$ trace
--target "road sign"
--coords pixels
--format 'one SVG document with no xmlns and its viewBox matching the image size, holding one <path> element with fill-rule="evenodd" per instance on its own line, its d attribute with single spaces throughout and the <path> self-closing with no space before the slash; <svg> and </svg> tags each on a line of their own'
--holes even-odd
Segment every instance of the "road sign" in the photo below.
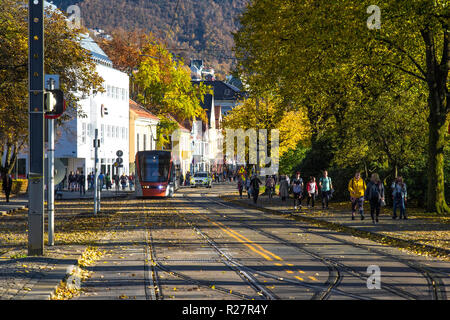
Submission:
<svg viewBox="0 0 450 320">
<path fill-rule="evenodd" d="M 116 156 L 118 157 L 122 157 L 123 155 L 123 151 L 119 150 L 116 152 Z"/>
<path fill-rule="evenodd" d="M 119 165 L 123 163 L 123 158 L 117 158 L 116 161 L 116 163 L 120 164 Z"/>
</svg>

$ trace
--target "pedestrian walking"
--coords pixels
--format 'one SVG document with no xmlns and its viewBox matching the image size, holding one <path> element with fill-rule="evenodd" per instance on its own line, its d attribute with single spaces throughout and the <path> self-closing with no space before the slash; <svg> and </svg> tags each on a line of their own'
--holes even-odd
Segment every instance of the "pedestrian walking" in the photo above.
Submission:
<svg viewBox="0 0 450 320">
<path fill-rule="evenodd" d="M 106 190 L 112 189 L 112 181 L 110 173 L 108 172 L 105 176 L 105 180 Z"/>
<path fill-rule="evenodd" d="M 79 186 L 80 196 L 83 195 L 85 195 L 85 185 L 86 179 L 84 174 L 82 170 L 81 172 L 78 176 L 78 184 Z"/>
<path fill-rule="evenodd" d="M 5 194 L 7 204 L 8 202 L 9 204 L 9 200 L 13 182 L 12 178 L 10 174 L 4 173 L 2 179 L 2 187 Z"/>
<path fill-rule="evenodd" d="M 358 205 L 359 212 L 362 220 L 364 220 L 364 207 L 363 209 L 364 201 L 364 196 L 366 188 L 366 183 L 361 177 L 360 171 L 356 171 L 355 176 L 349 181 L 348 190 L 350 194 L 350 198 L 352 205 L 352 220 L 356 219 L 355 218 L 356 208 Z"/>
<path fill-rule="evenodd" d="M 251 180 L 251 183 L 250 183 L 252 191 L 253 199 L 253 200 L 256 205 L 259 194 L 259 187 L 262 183 L 259 178 L 258 178 L 256 174 L 254 174 Z"/>
<path fill-rule="evenodd" d="M 248 174 L 245 181 L 245 187 L 247 191 L 248 199 L 252 198 L 251 197 L 251 178 Z"/>
<path fill-rule="evenodd" d="M 118 192 L 120 189 L 120 178 L 118 174 L 114 175 L 114 183 L 116 192 Z"/>
<path fill-rule="evenodd" d="M 68 179 L 69 187 L 69 189 L 72 193 L 74 190 L 74 183 L 75 177 L 73 173 L 73 172 L 72 170 L 69 174 Z"/>
<path fill-rule="evenodd" d="M 294 197 L 294 210 L 297 210 L 297 201 L 298 203 L 298 208 L 301 209 L 302 193 L 304 185 L 303 180 L 301 177 L 301 173 L 300 172 L 296 172 L 296 176 L 295 177 L 292 181 L 292 189 Z"/>
<path fill-rule="evenodd" d="M 406 214 L 407 192 L 406 184 L 404 183 L 403 178 L 400 176 L 395 179 L 392 185 L 393 193 L 392 191 L 393 201 L 393 219 L 397 219 L 397 215 L 396 213 L 398 207 L 400 210 L 400 217 L 398 218 L 406 220 L 407 218 Z"/>
<path fill-rule="evenodd" d="M 98 177 L 98 179 L 100 191 L 104 190 L 103 189 L 104 184 L 105 176 L 103 172 L 101 172 Z"/>
<path fill-rule="evenodd" d="M 379 216 L 381 207 L 385 200 L 385 190 L 384 186 L 377 173 L 373 173 L 370 181 L 367 185 L 365 193 L 365 199 L 369 201 L 370 205 L 370 211 L 373 224 L 379 222 Z"/>
<path fill-rule="evenodd" d="M 243 189 L 244 187 L 244 183 L 245 183 L 242 176 L 239 176 L 237 186 L 241 200 L 242 198 Z"/>
<path fill-rule="evenodd" d="M 87 177 L 88 185 L 88 190 L 91 190 L 92 188 L 92 172 L 90 172 Z"/>
<path fill-rule="evenodd" d="M 318 188 L 316 182 L 315 177 L 311 176 L 308 183 L 307 184 L 307 194 L 308 192 L 307 205 L 309 208 L 310 204 L 310 200 L 311 202 L 311 208 L 314 208 L 315 203 L 315 199 L 317 195 L 318 191 Z"/>
<path fill-rule="evenodd" d="M 127 177 L 124 172 L 120 178 L 120 182 L 122 186 L 122 190 L 125 190 L 126 189 L 127 181 Z"/>
<path fill-rule="evenodd" d="M 284 175 L 281 177 L 279 190 L 281 199 L 284 203 L 289 196 L 289 183 L 285 176 Z"/>
<path fill-rule="evenodd" d="M 271 176 L 266 176 L 266 184 L 265 182 L 266 189 L 270 200 L 271 199 L 272 199 L 273 194 L 275 190 L 275 181 L 273 177 Z"/>
<path fill-rule="evenodd" d="M 322 209 L 328 209 L 329 207 L 329 202 L 331 198 L 332 194 L 333 187 L 332 185 L 332 181 L 328 174 L 327 170 L 323 170 L 323 175 L 319 180 L 319 186 L 321 191 L 322 203 Z"/>
<path fill-rule="evenodd" d="M 133 173 L 129 176 L 128 180 L 129 178 L 129 190 L 131 191 L 133 189 L 134 185 L 134 175 Z M 182 182 L 180 185 L 181 185 L 184 183 Z M 181 177 L 182 178 L 183 178 L 182 174 Z"/>
</svg>

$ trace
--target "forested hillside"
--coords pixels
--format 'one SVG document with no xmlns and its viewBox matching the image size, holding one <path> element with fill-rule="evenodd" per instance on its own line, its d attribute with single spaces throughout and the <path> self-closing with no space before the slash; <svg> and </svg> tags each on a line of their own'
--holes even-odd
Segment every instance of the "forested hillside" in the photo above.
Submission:
<svg viewBox="0 0 450 320">
<path fill-rule="evenodd" d="M 183 58 L 188 59 L 192 57 L 201 58 L 208 64 L 219 70 L 228 72 L 233 62 L 232 56 L 233 38 L 232 33 L 238 29 L 238 17 L 249 0 L 111 0 L 107 1 L 101 0 L 56 0 L 52 2 L 64 11 L 70 4 L 77 4 L 81 9 L 82 20 L 87 28 L 98 28 L 110 31 L 115 28 L 122 28 L 129 30 L 140 28 L 153 32 L 157 36 L 166 40 L 169 48 L 174 48 L 174 52 L 180 54 Z"/>
</svg>

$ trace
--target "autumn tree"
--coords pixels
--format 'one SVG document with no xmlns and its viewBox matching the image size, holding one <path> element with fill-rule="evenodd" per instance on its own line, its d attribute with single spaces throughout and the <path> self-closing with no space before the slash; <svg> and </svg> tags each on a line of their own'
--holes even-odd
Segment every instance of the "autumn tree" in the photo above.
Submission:
<svg viewBox="0 0 450 320">
<path fill-rule="evenodd" d="M 27 2 L 20 0 L 0 0 L 0 151 L 4 159 L 0 168 L 2 172 L 11 173 L 19 152 L 27 144 L 28 134 L 28 31 L 26 22 L 28 17 Z M 95 71 L 95 63 L 91 60 L 90 53 L 81 47 L 80 40 L 80 35 L 83 31 L 79 29 L 72 29 L 67 23 L 66 17 L 59 11 L 51 9 L 46 9 L 45 16 L 45 73 L 50 74 L 56 74 L 60 75 L 61 88 L 64 92 L 68 107 L 76 111 L 80 97 L 79 93 L 86 94 L 102 90 L 102 80 Z M 61 121 L 67 120 L 67 115 Z"/>
<path fill-rule="evenodd" d="M 427 141 L 428 155 L 428 186 L 427 209 L 441 213 L 449 211 L 444 196 L 444 152 L 446 125 L 446 116 L 449 112 L 448 97 L 449 48 L 448 39 L 449 6 L 447 1 L 386 1 L 379 5 L 381 10 L 381 28 L 372 30 L 367 27 L 367 8 L 373 4 L 369 1 L 356 2 L 349 0 L 335 2 L 323 0 L 309 1 L 255 0 L 250 4 L 240 20 L 242 27 L 236 34 L 236 54 L 239 60 L 238 70 L 249 85 L 263 91 L 268 90 L 274 91 L 289 101 L 293 108 L 302 108 L 306 110 L 313 130 L 313 139 L 318 139 L 321 133 L 331 130 L 343 133 L 345 119 L 353 108 L 363 110 L 373 104 L 400 103 L 399 107 L 409 111 L 398 116 L 412 115 L 415 111 L 422 112 L 418 118 L 423 119 L 424 113 L 427 120 L 428 137 Z M 427 110 L 417 109 L 418 105 L 411 98 L 395 100 L 396 92 L 408 87 L 405 82 L 412 85 L 408 88 L 415 97 L 427 96 Z M 388 93 L 377 96 L 363 90 L 360 84 L 368 81 L 375 82 Z M 384 75 L 394 73 L 398 78 L 406 76 L 405 81 L 397 83 L 395 88 L 385 86 Z M 356 118 L 362 126 L 369 127 L 371 119 Z M 407 140 L 411 133 L 404 129 L 401 133 Z M 373 137 L 365 135 L 364 144 Z M 414 148 L 409 143 L 405 148 Z M 404 154 L 413 154 L 408 149 Z"/>
</svg>

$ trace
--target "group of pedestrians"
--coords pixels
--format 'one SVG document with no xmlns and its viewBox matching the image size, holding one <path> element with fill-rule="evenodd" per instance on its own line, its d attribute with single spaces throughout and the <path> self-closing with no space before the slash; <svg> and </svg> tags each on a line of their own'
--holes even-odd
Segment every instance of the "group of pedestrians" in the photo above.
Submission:
<svg viewBox="0 0 450 320">
<path fill-rule="evenodd" d="M 359 213 L 362 221 L 365 218 L 363 205 L 365 200 L 369 202 L 371 216 L 373 223 L 379 223 L 379 216 L 381 208 L 386 205 L 385 198 L 385 188 L 383 183 L 377 173 L 373 173 L 370 180 L 366 185 L 365 181 L 361 178 L 360 172 L 356 172 L 354 177 L 349 182 L 348 189 L 350 193 L 350 198 L 352 205 L 352 220 L 355 220 L 356 209 L 358 206 Z M 406 211 L 407 195 L 407 189 L 402 177 L 400 176 L 395 179 L 391 186 L 393 203 L 393 219 L 397 219 L 397 208 L 400 212 L 399 219 L 407 219 Z"/>
<path fill-rule="evenodd" d="M 85 186 L 86 178 L 83 172 L 84 171 L 76 171 L 76 173 L 75 174 L 72 170 L 67 177 L 67 174 L 63 179 L 62 183 L 65 184 L 67 180 L 68 186 L 68 190 L 72 192 L 76 191 L 77 192 L 79 191 L 81 195 L 85 194 Z"/>
<path fill-rule="evenodd" d="M 114 181 L 115 190 L 118 191 L 120 190 L 120 185 L 122 188 L 122 190 L 126 190 L 127 184 L 128 186 L 130 191 L 133 190 L 134 186 L 135 178 L 133 172 L 131 175 L 127 175 L 124 173 L 121 175 L 114 175 L 112 180 L 111 176 L 108 172 L 106 175 L 102 172 L 99 174 L 98 181 L 100 186 L 100 190 L 103 190 L 103 188 L 107 188 L 105 189 L 108 190 L 112 189 L 112 182 Z M 93 173 L 92 174 L 92 188 L 94 188 L 93 186 L 95 179 Z"/>
<path fill-rule="evenodd" d="M 302 209 L 302 200 L 306 198 L 306 205 L 310 208 L 314 208 L 320 189 L 322 209 L 329 209 L 329 203 L 333 195 L 334 191 L 332 180 L 328 175 L 327 170 L 324 170 L 322 176 L 316 181 L 316 177 L 310 176 L 305 183 L 300 172 L 296 172 L 295 176 L 291 179 L 286 175 L 279 176 L 279 195 L 283 203 L 289 198 L 289 194 L 293 193 L 294 210 Z M 386 206 L 384 184 L 377 173 L 373 173 L 367 185 L 358 170 L 348 184 L 348 189 L 350 196 L 352 216 L 353 221 L 358 210 L 362 221 L 364 218 L 364 202 L 368 200 L 370 207 L 370 212 L 373 223 L 378 223 L 381 207 Z M 397 219 L 397 210 L 400 211 L 399 219 L 407 219 L 406 213 L 407 191 L 406 185 L 401 177 L 397 177 L 391 186 L 393 203 L 393 219 Z M 253 197 L 253 201 L 256 205 L 258 199 L 261 181 L 256 174 L 250 176 L 240 175 L 237 179 L 237 185 L 239 193 L 241 199 L 246 188 L 248 198 Z M 277 176 L 266 176 L 265 185 L 269 200 L 273 197 L 277 180 Z"/>
</svg>

